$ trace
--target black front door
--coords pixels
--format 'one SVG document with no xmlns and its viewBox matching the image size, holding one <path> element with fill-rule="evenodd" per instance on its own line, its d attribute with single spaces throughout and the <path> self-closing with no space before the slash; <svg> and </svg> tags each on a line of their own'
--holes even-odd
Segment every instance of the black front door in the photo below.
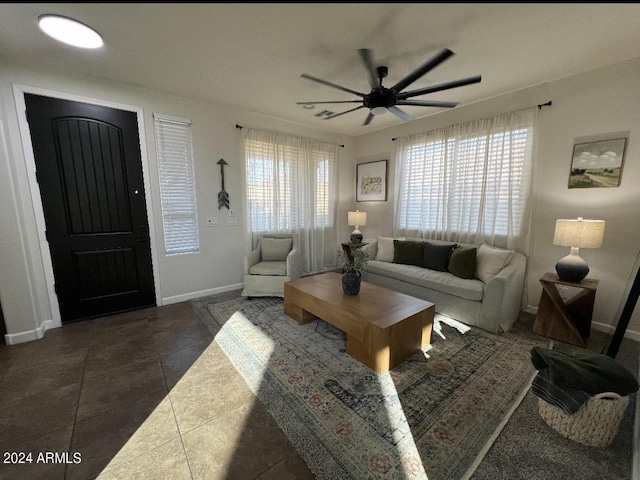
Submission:
<svg viewBox="0 0 640 480">
<path fill-rule="evenodd" d="M 25 93 L 26 107 L 36 165 L 36 174 L 41 196 L 57 294 L 63 323 L 81 319 L 141 308 L 155 305 L 154 284 L 137 120 L 136 113 L 116 109 Z"/>
</svg>

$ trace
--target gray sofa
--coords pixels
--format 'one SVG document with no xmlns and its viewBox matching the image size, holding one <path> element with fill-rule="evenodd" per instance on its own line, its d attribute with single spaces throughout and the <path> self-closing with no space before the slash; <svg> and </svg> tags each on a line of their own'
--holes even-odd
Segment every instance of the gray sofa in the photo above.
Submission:
<svg viewBox="0 0 640 480">
<path fill-rule="evenodd" d="M 522 253 L 515 251 L 504 268 L 486 283 L 478 279 L 462 279 L 448 272 L 431 270 L 422 267 L 375 260 L 378 248 L 377 242 L 372 242 L 363 247 L 369 253 L 369 260 L 363 271 L 362 279 L 367 282 L 429 301 L 435 304 L 436 312 L 446 315 L 468 325 L 472 325 L 494 333 L 503 333 L 509 330 L 517 318 L 520 312 L 526 264 L 526 258 Z M 433 240 L 427 241 L 440 245 L 450 243 Z M 462 247 L 479 247 L 474 245 L 458 243 Z"/>
</svg>

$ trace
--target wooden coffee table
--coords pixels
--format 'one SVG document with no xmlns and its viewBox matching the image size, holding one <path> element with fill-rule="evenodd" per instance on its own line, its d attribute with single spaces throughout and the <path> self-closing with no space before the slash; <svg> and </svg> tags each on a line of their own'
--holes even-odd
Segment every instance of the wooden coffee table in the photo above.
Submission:
<svg viewBox="0 0 640 480">
<path fill-rule="evenodd" d="M 343 293 L 340 273 L 330 272 L 284 283 L 284 312 L 299 323 L 304 324 L 319 318 L 341 330 L 346 333 L 346 352 L 353 357 L 379 374 L 385 373 L 430 344 L 435 308 L 432 303 L 362 281 L 360 293 L 356 295 L 347 295 Z"/>
</svg>

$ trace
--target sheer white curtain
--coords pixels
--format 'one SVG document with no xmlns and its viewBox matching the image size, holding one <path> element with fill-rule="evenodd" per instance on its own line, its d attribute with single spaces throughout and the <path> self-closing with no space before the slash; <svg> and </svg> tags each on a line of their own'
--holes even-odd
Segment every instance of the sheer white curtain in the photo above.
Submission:
<svg viewBox="0 0 640 480">
<path fill-rule="evenodd" d="M 338 239 L 336 226 L 337 198 L 337 145 L 311 140 L 276 132 L 256 130 L 244 127 L 242 131 L 246 181 L 245 199 L 248 248 L 255 248 L 260 233 L 299 233 L 302 265 L 303 271 L 314 272 L 336 264 Z"/>
<path fill-rule="evenodd" d="M 487 243 L 499 247 L 527 251 L 530 220 L 530 200 L 533 140 L 536 112 L 535 107 L 489 118 L 451 126 L 420 134 L 398 138 L 396 159 L 396 186 L 394 234 L 475 244 Z"/>
</svg>

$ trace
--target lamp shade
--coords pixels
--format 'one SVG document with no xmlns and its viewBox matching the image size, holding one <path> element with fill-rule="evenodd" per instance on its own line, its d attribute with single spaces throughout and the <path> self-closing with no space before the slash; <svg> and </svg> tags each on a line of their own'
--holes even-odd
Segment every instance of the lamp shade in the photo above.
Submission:
<svg viewBox="0 0 640 480">
<path fill-rule="evenodd" d="M 605 224 L 605 220 L 586 220 L 580 217 L 577 219 L 558 219 L 556 222 L 553 244 L 560 246 L 582 248 L 600 248 L 603 243 Z"/>
<path fill-rule="evenodd" d="M 367 215 L 366 212 L 354 211 L 350 211 L 352 212 L 348 212 L 348 226 L 366 226 Z"/>
</svg>

